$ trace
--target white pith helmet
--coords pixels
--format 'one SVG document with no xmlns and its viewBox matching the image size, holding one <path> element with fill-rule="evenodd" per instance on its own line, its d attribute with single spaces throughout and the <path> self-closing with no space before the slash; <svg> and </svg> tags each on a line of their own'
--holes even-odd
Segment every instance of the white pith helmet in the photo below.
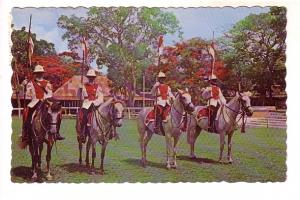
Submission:
<svg viewBox="0 0 300 200">
<path fill-rule="evenodd" d="M 36 65 L 33 72 L 36 73 L 46 72 L 44 70 L 44 67 L 40 65 Z"/>
<path fill-rule="evenodd" d="M 158 73 L 158 78 L 166 78 L 166 77 L 165 73 L 161 72 Z"/>
<path fill-rule="evenodd" d="M 96 73 L 95 70 L 91 69 L 89 69 L 86 75 L 88 77 L 96 77 Z"/>
</svg>

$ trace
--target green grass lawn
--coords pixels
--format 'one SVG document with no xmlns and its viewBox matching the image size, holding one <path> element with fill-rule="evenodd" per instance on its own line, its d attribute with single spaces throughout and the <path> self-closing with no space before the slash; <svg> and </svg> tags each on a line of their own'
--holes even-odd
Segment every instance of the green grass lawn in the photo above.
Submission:
<svg viewBox="0 0 300 200">
<path fill-rule="evenodd" d="M 186 141 L 186 134 L 182 135 L 179 145 L 178 162 L 178 168 L 171 170 L 165 169 L 165 140 L 163 136 L 154 135 L 148 146 L 148 164 L 147 168 L 142 168 L 140 164 L 140 152 L 136 122 L 133 120 L 126 120 L 123 127 L 119 128 L 120 137 L 120 141 L 111 141 L 108 146 L 105 161 L 105 175 L 94 174 L 83 165 L 78 165 L 78 148 L 75 130 L 75 120 L 71 119 L 64 119 L 62 124 L 61 131 L 62 135 L 66 137 L 66 140 L 57 143 L 57 152 L 53 147 L 52 156 L 52 174 L 55 176 L 53 182 L 79 183 L 84 182 L 212 182 L 216 181 L 239 182 L 266 182 L 285 181 L 286 177 L 286 129 L 259 128 L 247 129 L 247 134 L 241 134 L 238 130 L 233 137 L 233 164 L 220 164 L 216 162 L 219 151 L 219 140 L 218 135 L 205 133 L 200 135 L 197 141 L 195 149 L 198 158 L 194 160 L 188 159 L 189 151 L 189 147 Z M 20 150 L 17 144 L 18 138 L 21 128 L 21 121 L 17 118 L 13 118 L 12 129 L 12 164 L 11 176 L 13 182 L 30 182 L 31 173 L 30 170 L 31 162 L 30 155 L 28 150 Z M 100 163 L 100 144 L 97 148 L 96 168 L 99 169 Z M 45 171 L 45 147 L 43 157 L 42 170 Z M 45 181 L 44 176 L 41 181 Z M 225 153 L 227 153 L 227 147 Z"/>
</svg>

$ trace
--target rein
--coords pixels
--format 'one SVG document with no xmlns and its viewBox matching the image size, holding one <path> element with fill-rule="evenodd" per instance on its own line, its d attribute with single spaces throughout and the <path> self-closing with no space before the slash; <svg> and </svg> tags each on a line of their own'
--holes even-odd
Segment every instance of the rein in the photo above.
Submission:
<svg viewBox="0 0 300 200">
<path fill-rule="evenodd" d="M 234 120 L 234 126 L 237 126 L 240 120 L 242 119 L 242 132 L 244 132 L 246 120 L 245 119 L 246 113 L 245 109 L 249 108 L 251 106 L 244 107 L 242 104 L 242 109 L 239 109 L 239 111 L 236 111 L 225 104 L 225 105 L 222 106 L 222 110 L 225 107 L 231 111 L 238 115 L 240 114 L 241 115 L 237 121 L 236 120 L 236 119 L 231 118 L 228 113 L 226 109 L 225 112 L 230 121 L 229 122 L 230 125 Z M 225 115 L 224 117 L 224 112 L 222 112 L 222 115 L 225 122 L 226 122 Z M 241 106 L 241 103 L 239 99 L 238 104 L 239 102 L 239 106 Z"/>
<path fill-rule="evenodd" d="M 100 117 L 97 117 L 97 115 L 95 115 L 97 125 L 101 132 L 101 134 L 100 136 L 104 138 L 106 143 L 109 139 L 107 137 L 108 133 L 113 129 L 111 128 L 115 126 L 115 120 L 117 119 L 121 119 L 115 117 L 113 107 L 114 103 L 112 103 L 108 106 L 110 106 L 109 111 L 110 118 L 108 119 L 104 116 L 102 112 L 97 109 L 94 110 L 99 114 Z M 105 127 L 105 125 L 102 121 L 101 119 L 105 120 L 108 124 L 110 124 L 106 130 L 104 129 L 106 128 L 102 129 L 102 126 Z"/>
<path fill-rule="evenodd" d="M 175 108 L 175 106 L 172 106 L 171 109 L 171 113 L 173 109 L 174 111 L 175 109 L 176 113 L 180 114 L 180 122 L 177 127 L 176 125 L 175 128 L 181 128 L 181 126 L 184 122 L 183 117 L 186 117 L 187 120 L 187 111 L 186 111 L 188 107 L 192 102 L 190 102 L 186 105 L 183 104 L 181 100 L 182 99 L 179 99 L 179 101 L 182 105 L 184 110 L 183 113 L 182 113 Z M 177 98 L 178 95 L 182 95 L 186 93 L 186 92 L 182 94 L 177 93 L 175 96 Z M 172 120 L 172 116 L 171 118 L 171 122 L 173 125 Z M 181 98 L 182 97 L 178 97 L 180 98 Z"/>
</svg>

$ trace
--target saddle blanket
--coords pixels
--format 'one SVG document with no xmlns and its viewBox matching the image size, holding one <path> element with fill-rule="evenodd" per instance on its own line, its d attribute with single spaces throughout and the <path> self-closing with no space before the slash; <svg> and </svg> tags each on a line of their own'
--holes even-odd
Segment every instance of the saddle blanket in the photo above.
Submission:
<svg viewBox="0 0 300 200">
<path fill-rule="evenodd" d="M 151 109 L 147 114 L 144 122 L 146 126 L 148 126 L 150 122 L 154 122 L 155 118 L 155 113 L 154 109 Z M 184 115 L 183 116 L 180 123 L 180 130 L 183 132 L 185 132 L 187 128 L 187 117 L 188 116 Z M 163 122 L 166 122 L 166 119 L 167 121 L 170 114 L 171 109 L 169 107 L 168 110 L 167 108 L 163 114 Z"/>
<path fill-rule="evenodd" d="M 155 111 L 153 107 L 147 114 L 145 118 L 145 122 L 144 122 L 146 126 L 148 126 L 150 122 L 154 122 L 155 118 Z M 161 120 L 165 121 L 167 120 L 169 115 L 170 115 L 170 110 L 171 110 L 169 106 L 168 108 L 163 111 L 161 108 L 158 108 L 162 110 L 156 110 L 161 113 L 162 111 L 163 113 L 163 119 Z"/>
<path fill-rule="evenodd" d="M 209 112 L 208 108 L 206 107 L 201 107 L 197 112 L 196 117 L 197 119 L 208 118 Z"/>
</svg>

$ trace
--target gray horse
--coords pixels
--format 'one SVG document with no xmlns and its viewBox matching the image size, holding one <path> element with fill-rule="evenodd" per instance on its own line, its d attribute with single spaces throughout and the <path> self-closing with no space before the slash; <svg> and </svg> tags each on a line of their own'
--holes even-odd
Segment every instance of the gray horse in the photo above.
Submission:
<svg viewBox="0 0 300 200">
<path fill-rule="evenodd" d="M 194 106 L 191 100 L 191 95 L 186 91 L 178 90 L 178 93 L 176 94 L 174 102 L 171 107 L 170 116 L 167 122 L 163 122 L 163 129 L 165 133 L 166 146 L 167 158 L 166 165 L 167 169 L 173 168 L 177 168 L 176 159 L 176 146 L 179 140 L 181 133 L 181 126 L 183 118 L 186 112 L 190 113 L 194 111 Z M 150 122 L 147 126 L 145 123 L 145 119 L 147 115 L 153 108 L 144 108 L 139 112 L 137 119 L 137 125 L 139 134 L 139 138 L 140 146 L 142 154 L 142 158 L 141 160 L 143 167 L 146 167 L 146 151 L 147 145 L 152 136 L 154 132 L 154 122 Z"/>
<path fill-rule="evenodd" d="M 112 98 L 102 104 L 99 108 L 95 109 L 92 113 L 92 120 L 86 147 L 86 166 L 90 167 L 89 166 L 89 151 L 92 146 L 92 162 L 91 166 L 94 170 L 94 162 L 96 155 L 96 151 L 95 146 L 98 141 L 102 146 L 101 151 L 101 155 L 100 174 L 103 175 L 104 173 L 104 167 L 103 169 L 105 153 L 108 142 L 113 138 L 113 132 L 115 127 L 121 127 L 123 122 L 123 116 L 124 107 L 122 102 Z M 79 161 L 81 165 L 81 153 L 83 144 L 80 138 L 80 123 L 79 118 L 77 118 L 76 127 L 78 139 L 80 155 Z"/>
<path fill-rule="evenodd" d="M 228 135 L 228 151 L 227 158 L 230 164 L 233 162 L 231 151 L 232 143 L 232 137 L 237 124 L 237 122 L 241 119 L 240 117 L 237 121 L 237 117 L 240 113 L 241 116 L 246 114 L 248 116 L 252 116 L 253 113 L 250 102 L 250 93 L 245 92 L 245 93 L 236 92 L 236 94 L 234 98 L 230 100 L 230 102 L 225 105 L 221 105 L 218 111 L 217 118 L 215 122 L 216 132 L 219 136 L 220 140 L 220 147 L 219 162 L 222 162 L 223 153 L 225 141 L 225 136 Z M 193 115 L 188 115 L 187 134 L 187 139 L 190 146 L 190 158 L 196 158 L 194 152 L 194 148 L 195 142 L 200 133 L 202 129 L 207 130 L 208 128 L 208 118 L 206 117 L 198 119 L 195 117 L 200 109 L 204 108 L 204 106 L 197 106 Z"/>
</svg>

